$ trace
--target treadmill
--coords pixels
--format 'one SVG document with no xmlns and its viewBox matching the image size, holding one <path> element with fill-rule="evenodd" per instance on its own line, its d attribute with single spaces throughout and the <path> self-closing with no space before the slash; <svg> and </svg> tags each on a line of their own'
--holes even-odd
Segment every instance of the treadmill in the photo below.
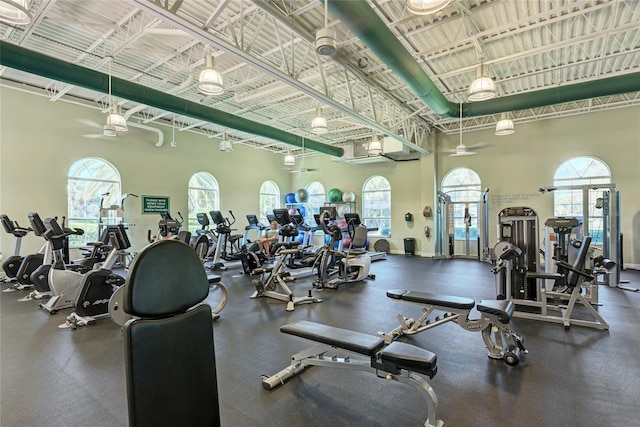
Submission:
<svg viewBox="0 0 640 427">
<path fill-rule="evenodd" d="M 360 217 L 358 213 L 345 213 L 344 218 L 347 223 L 348 228 L 356 227 L 362 224 Z M 366 255 L 370 257 L 372 262 L 380 260 L 385 260 L 387 257 L 387 252 L 366 251 Z M 367 231 L 374 231 L 378 230 L 378 227 L 367 227 Z"/>
</svg>

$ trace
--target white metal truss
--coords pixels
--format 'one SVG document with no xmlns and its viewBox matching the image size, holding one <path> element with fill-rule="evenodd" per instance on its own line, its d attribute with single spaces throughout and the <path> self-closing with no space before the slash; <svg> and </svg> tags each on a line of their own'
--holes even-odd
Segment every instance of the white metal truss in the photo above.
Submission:
<svg viewBox="0 0 640 427">
<path fill-rule="evenodd" d="M 11 26 L 0 22 L 0 36 L 5 41 L 106 74 L 110 58 L 113 75 L 151 88 L 330 145 L 340 146 L 368 141 L 373 133 L 398 139 L 414 151 L 425 152 L 427 136 L 433 129 L 447 133 L 459 132 L 460 120 L 438 115 L 340 21 L 328 15 L 327 26 L 335 32 L 338 50 L 332 58 L 319 55 L 315 50 L 315 33 L 325 25 L 324 4 L 317 0 L 85 0 L 81 2 L 58 0 L 29 0 L 33 23 L 26 26 Z M 410 15 L 403 0 L 368 0 L 369 4 L 450 102 L 460 102 L 473 78 L 480 56 L 498 85 L 500 97 L 640 72 L 640 0 L 457 0 L 435 16 Z M 177 131 L 196 132 L 216 139 L 225 131 L 235 143 L 281 153 L 291 149 L 289 145 L 124 100 L 117 101 L 139 122 L 178 123 Z M 638 92 L 510 112 L 515 124 L 608 109 L 640 105 Z M 0 78 L 43 88 L 52 101 L 68 96 L 89 99 L 106 112 L 108 105 L 105 95 L 1 67 Z M 196 91 L 196 76 L 203 67 L 205 53 L 214 54 L 216 69 L 224 75 L 225 95 L 207 98 Z M 331 127 L 326 135 L 311 135 L 309 124 L 320 106 Z M 465 131 L 495 127 L 498 115 L 463 119 Z"/>
</svg>

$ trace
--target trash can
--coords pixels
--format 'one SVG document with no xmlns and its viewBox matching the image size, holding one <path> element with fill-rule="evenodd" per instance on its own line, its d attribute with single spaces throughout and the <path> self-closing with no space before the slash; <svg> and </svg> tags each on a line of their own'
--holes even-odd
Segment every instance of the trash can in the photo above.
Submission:
<svg viewBox="0 0 640 427">
<path fill-rule="evenodd" d="M 404 249 L 405 255 L 407 255 L 411 256 L 415 255 L 415 242 L 416 242 L 414 238 L 404 238 Z"/>
</svg>

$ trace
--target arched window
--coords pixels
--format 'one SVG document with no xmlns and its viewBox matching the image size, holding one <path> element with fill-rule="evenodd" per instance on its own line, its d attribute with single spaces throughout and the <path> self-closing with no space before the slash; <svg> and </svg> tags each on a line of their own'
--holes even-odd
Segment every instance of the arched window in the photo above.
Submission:
<svg viewBox="0 0 640 427">
<path fill-rule="evenodd" d="M 197 219 L 197 213 L 207 213 L 207 216 L 211 210 L 219 210 L 219 187 L 215 178 L 210 174 L 206 172 L 198 172 L 191 177 L 188 184 L 188 227 L 189 231 L 194 232 L 201 227 Z"/>
<path fill-rule="evenodd" d="M 372 233 L 372 235 L 387 237 L 391 237 L 391 187 L 389 182 L 384 176 L 372 176 L 364 182 L 362 193 L 362 218 L 365 225 L 372 228 L 377 227 L 378 231 Z"/>
<path fill-rule="evenodd" d="M 481 197 L 481 181 L 479 175 L 471 169 L 465 168 L 456 168 L 447 173 L 443 178 L 442 183 L 442 192 L 450 197 L 453 209 L 454 231 L 454 238 L 457 240 L 477 240 L 478 236 L 478 202 Z"/>
<path fill-rule="evenodd" d="M 267 214 L 272 214 L 274 209 L 280 208 L 280 190 L 278 186 L 275 182 L 269 180 L 264 182 L 260 187 L 259 204 L 260 213 L 259 211 L 260 222 L 265 225 L 268 224 Z"/>
<path fill-rule="evenodd" d="M 589 191 L 588 201 L 589 233 L 592 238 L 592 244 L 601 244 L 603 233 L 603 209 L 598 207 L 597 199 L 601 197 L 603 190 L 583 189 L 578 188 L 574 189 L 560 189 L 553 192 L 554 198 L 554 216 L 561 216 L 584 217 L 584 199 L 585 191 Z M 571 186 L 585 186 L 595 184 L 611 184 L 611 173 L 609 167 L 601 160 L 591 157 L 576 157 L 560 165 L 554 176 L 554 187 Z"/>
<path fill-rule="evenodd" d="M 312 226 L 316 225 L 312 215 L 318 214 L 320 210 L 320 207 L 324 206 L 325 198 L 325 188 L 321 183 L 316 181 L 311 181 L 305 188 L 308 194 L 307 204 L 306 219 L 306 223 Z"/>
<path fill-rule="evenodd" d="M 97 242 L 99 235 L 99 223 L 105 223 L 110 222 L 117 223 L 122 220 L 122 211 L 116 210 L 120 207 L 121 185 L 120 174 L 114 166 L 105 160 L 97 158 L 84 158 L 75 162 L 68 171 L 67 196 L 68 203 L 67 226 L 73 228 L 80 228 L 84 230 L 84 234 L 80 236 L 74 235 L 69 237 L 70 245 L 83 245 L 89 242 Z M 119 213 L 120 219 L 116 219 Z"/>
</svg>

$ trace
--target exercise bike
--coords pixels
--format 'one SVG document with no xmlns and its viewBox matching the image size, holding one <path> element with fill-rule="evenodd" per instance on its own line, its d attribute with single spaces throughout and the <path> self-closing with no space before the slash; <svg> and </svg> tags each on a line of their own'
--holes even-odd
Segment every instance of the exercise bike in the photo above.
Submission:
<svg viewBox="0 0 640 427">
<path fill-rule="evenodd" d="M 337 213 L 335 207 L 322 208 L 319 217 L 320 226 L 326 235 L 330 236 L 330 242 L 318 250 L 314 266 L 317 270 L 317 277 L 313 284 L 316 289 L 330 288 L 335 289 L 344 284 L 356 282 L 368 279 L 375 279 L 375 275 L 370 274 L 371 258 L 365 254 L 364 248 L 367 240 L 367 229 L 363 226 L 353 227 L 351 234 L 351 245 L 346 253 L 333 249 L 337 242 L 341 241 L 343 236 L 341 228 L 335 224 Z"/>
<path fill-rule="evenodd" d="M 73 305 L 75 311 L 69 315 L 64 324 L 59 325 L 59 328 L 69 328 L 74 330 L 80 327 L 94 325 L 97 319 L 109 317 L 109 303 L 110 299 L 117 289 L 124 285 L 126 279 L 105 268 L 101 268 L 84 274 L 79 286 Z M 108 265 L 115 264 L 121 253 L 131 247 L 124 225 L 107 225 L 104 232 L 108 234 L 109 248 L 109 254 L 103 264 Z M 97 243 L 95 247 L 104 247 L 103 243 Z"/>
<path fill-rule="evenodd" d="M 251 273 L 255 278 L 251 280 L 256 290 L 249 298 L 267 297 L 286 302 L 286 311 L 294 311 L 296 304 L 309 303 L 318 303 L 323 301 L 312 295 L 312 289 L 309 289 L 307 296 L 297 297 L 286 283 L 295 280 L 291 275 L 289 271 L 285 271 L 288 258 L 295 256 L 298 252 L 297 246 L 300 242 L 292 241 L 274 243 L 273 249 L 278 260 L 276 264 L 272 267 L 263 267 L 255 269 Z"/>
<path fill-rule="evenodd" d="M 69 235 L 74 234 L 73 230 L 63 230 L 60 226 L 55 218 L 48 218 L 44 220 L 44 225 L 46 229 L 46 237 L 51 242 L 54 255 L 54 262 L 48 273 L 47 279 L 52 296 L 46 303 L 40 303 L 39 307 L 51 314 L 56 314 L 59 310 L 73 307 L 86 274 L 81 271 L 75 271 L 70 269 L 65 265 L 63 253 L 66 245 L 66 240 Z M 107 259 L 100 267 L 101 270 L 110 270 L 117 259 L 117 251 L 112 249 Z"/>
<path fill-rule="evenodd" d="M 13 235 L 15 239 L 13 255 L 9 256 L 2 264 L 4 275 L 1 281 L 5 283 L 19 282 L 14 284 L 9 288 L 2 291 L 5 292 L 12 292 L 18 290 L 30 289 L 33 286 L 21 284 L 18 280 L 20 267 L 25 257 L 20 255 L 20 251 L 22 238 L 26 236 L 29 232 L 34 231 L 30 228 L 26 228 L 22 227 L 15 221 L 10 220 L 8 216 L 4 214 L 0 215 L 0 220 L 6 233 Z"/>
</svg>

